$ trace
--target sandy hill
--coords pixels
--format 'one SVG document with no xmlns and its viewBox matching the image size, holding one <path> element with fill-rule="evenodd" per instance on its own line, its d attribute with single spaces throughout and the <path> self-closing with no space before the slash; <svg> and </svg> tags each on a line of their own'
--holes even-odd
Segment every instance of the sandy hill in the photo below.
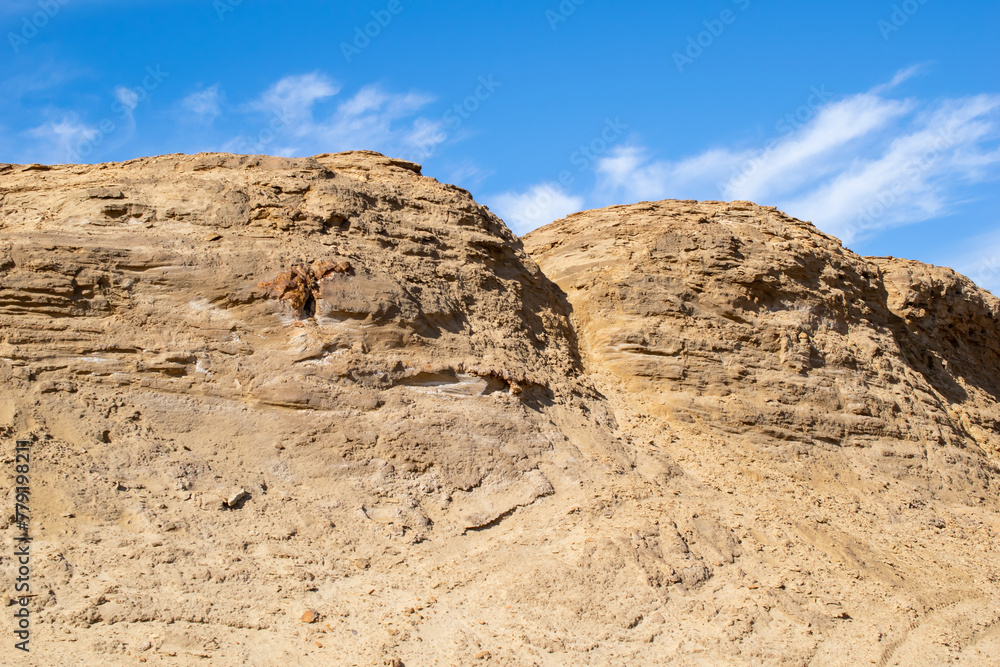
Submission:
<svg viewBox="0 0 1000 667">
<path fill-rule="evenodd" d="M 299 159 L 221 155 L 166 156 L 98 166 L 0 166 L 0 439 L 12 486 L 16 440 L 31 441 L 32 653 L 15 651 L 10 633 L 0 647 L 0 662 L 21 664 L 420 665 L 843 665 L 994 664 L 1000 649 L 1000 301 L 951 270 L 890 258 L 861 258 L 809 224 L 747 202 L 658 201 L 576 214 L 519 239 L 466 191 L 420 175 L 419 165 L 357 151 Z M 15 579 L 13 493 L 8 493 L 2 566 L 6 583 Z"/>
</svg>

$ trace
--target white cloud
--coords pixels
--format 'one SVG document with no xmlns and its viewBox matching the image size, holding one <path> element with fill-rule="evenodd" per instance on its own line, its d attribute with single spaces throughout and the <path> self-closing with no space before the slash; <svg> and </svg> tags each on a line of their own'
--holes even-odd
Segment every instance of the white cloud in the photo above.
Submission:
<svg viewBox="0 0 1000 667">
<path fill-rule="evenodd" d="M 76 113 L 67 113 L 56 120 L 50 121 L 27 131 L 26 134 L 40 142 L 33 152 L 36 160 L 47 163 L 61 163 L 78 162 L 83 151 L 91 142 L 98 138 L 100 132 L 96 127 L 84 124 Z"/>
<path fill-rule="evenodd" d="M 651 161 L 648 149 L 632 146 L 613 148 L 609 156 L 599 159 L 596 169 L 601 181 L 602 189 L 623 192 L 631 200 L 655 200 L 667 198 L 687 199 L 696 196 L 709 199 L 716 198 L 719 194 L 712 191 L 712 187 L 750 153 L 736 153 L 723 149 L 710 150 L 694 157 L 674 162 L 668 161 Z"/>
<path fill-rule="evenodd" d="M 212 86 L 189 95 L 182 100 L 182 107 L 200 117 L 211 120 L 222 114 L 221 103 L 222 95 L 217 84 Z"/>
<path fill-rule="evenodd" d="M 567 216 L 582 209 L 584 205 L 584 198 L 570 195 L 557 185 L 552 183 L 541 183 L 524 192 L 507 192 L 490 198 L 491 206 L 501 218 L 505 220 L 517 234 L 522 235 L 539 227 Z"/>
<path fill-rule="evenodd" d="M 903 83 L 916 76 L 926 69 L 926 64 L 918 64 L 897 72 L 890 82 L 875 87 L 870 92 L 874 94 L 879 94 L 890 91 Z"/>
<path fill-rule="evenodd" d="M 341 89 L 326 76 L 318 72 L 309 74 L 284 77 L 269 88 L 251 107 L 279 116 L 291 123 L 307 120 L 312 116 L 313 107 L 317 101 L 337 95 Z"/>
<path fill-rule="evenodd" d="M 638 199 L 673 197 L 690 198 L 694 189 L 699 197 L 764 200 L 816 180 L 850 162 L 852 144 L 912 110 L 912 103 L 885 100 L 869 94 L 863 94 L 810 111 L 812 118 L 797 129 L 787 126 L 790 131 L 784 136 L 772 140 L 760 149 L 711 149 L 695 156 L 677 161 L 652 161 L 644 149 L 633 147 L 619 148 L 598 162 L 597 170 L 606 187 L 623 190 Z"/>
<path fill-rule="evenodd" d="M 269 113 L 263 125 L 250 136 L 236 138 L 226 144 L 225 149 L 240 152 L 269 152 L 285 155 L 298 155 L 358 149 L 377 150 L 390 155 L 408 155 L 443 142 L 446 138 L 443 121 L 417 116 L 420 111 L 434 100 L 431 96 L 417 93 L 390 93 L 375 85 L 365 86 L 325 115 L 315 108 L 318 101 L 334 97 L 341 89 L 321 73 L 287 77 L 275 84 L 246 109 Z M 274 142 L 281 141 L 282 148 L 276 148 Z"/>
<path fill-rule="evenodd" d="M 490 176 L 496 173 L 492 170 L 487 170 L 482 168 L 472 160 L 467 159 L 461 161 L 456 164 L 452 164 L 447 167 L 447 182 L 461 185 L 469 189 L 477 188 Z"/>
<path fill-rule="evenodd" d="M 444 131 L 443 123 L 423 118 L 419 118 L 412 123 L 410 135 L 406 138 L 407 147 L 413 149 L 435 146 L 443 142 L 447 139 L 447 135 Z"/>
<path fill-rule="evenodd" d="M 418 159 L 433 154 L 433 149 L 449 139 L 444 118 L 422 113 L 435 99 L 420 92 L 394 92 L 375 85 L 367 85 L 340 99 L 341 87 L 322 71 L 280 78 L 265 89 L 256 99 L 240 104 L 228 104 L 225 94 L 219 85 L 196 89 L 177 101 L 174 107 L 189 119 L 198 117 L 204 124 L 202 136 L 192 137 L 189 150 L 216 150 L 240 153 L 298 156 L 357 149 L 377 150 L 388 155 Z M 51 110 L 42 118 L 48 122 L 19 134 L 20 154 L 32 161 L 75 161 L 100 158 L 130 142 L 137 131 L 132 113 L 143 101 L 142 89 L 119 87 L 112 92 L 114 117 L 100 118 L 94 110 L 82 117 L 74 112 Z M 18 81 L 0 81 L 0 92 L 17 92 L 31 80 Z M 227 117 L 226 127 L 211 127 L 211 122 L 225 113 Z M 112 121 L 115 129 L 103 134 L 98 130 Z M 108 143 L 106 134 L 115 135 L 115 145 Z M 75 153 L 81 145 L 87 152 Z M 228 136 L 219 137 L 218 132 L 226 132 Z"/>
<path fill-rule="evenodd" d="M 743 170 L 725 185 L 724 193 L 732 199 L 765 199 L 807 184 L 830 173 L 851 159 L 857 140 L 870 136 L 912 110 L 912 103 L 884 99 L 868 94 L 862 94 L 820 108 L 812 121 L 771 145 L 772 149 L 755 161 L 750 168 Z"/>
<path fill-rule="evenodd" d="M 934 102 L 888 99 L 881 94 L 916 74 L 916 67 L 897 74 L 893 81 L 867 92 L 800 111 L 776 123 L 777 136 L 758 149 L 715 148 L 679 161 L 654 160 L 643 147 L 620 147 L 598 162 L 599 192 L 603 197 L 629 200 L 670 198 L 745 199 L 776 205 L 795 216 L 809 220 L 849 243 L 884 228 L 930 219 L 955 201 L 962 186 L 990 179 L 1000 173 L 1000 151 L 997 147 L 1000 96 L 987 95 Z"/>
<path fill-rule="evenodd" d="M 359 91 L 355 96 L 348 101 L 340 105 L 340 113 L 351 116 L 361 115 L 367 112 L 375 111 L 388 101 L 387 95 L 380 90 L 377 86 L 367 86 Z"/>
<path fill-rule="evenodd" d="M 124 110 L 130 115 L 133 110 L 137 107 L 139 100 L 138 94 L 134 90 L 120 86 L 115 89 L 114 95 L 116 99 L 121 105 Z"/>
<path fill-rule="evenodd" d="M 1000 165 L 1000 155 L 995 150 L 983 152 L 983 144 L 996 136 L 996 123 L 989 117 L 1000 108 L 1000 97 L 982 96 L 963 100 L 949 101 L 920 122 L 918 127 L 898 137 L 879 155 L 858 161 L 831 180 L 780 205 L 791 214 L 810 217 L 830 232 L 849 242 L 876 229 L 925 220 L 940 214 L 953 198 L 949 192 L 960 183 L 984 179 L 990 167 Z"/>
<path fill-rule="evenodd" d="M 979 285 L 990 291 L 995 295 L 1000 296 L 1000 231 L 971 239 L 967 245 L 974 249 L 950 263 L 956 270 L 966 275 Z"/>
<path fill-rule="evenodd" d="M 408 120 L 432 101 L 433 97 L 412 93 L 395 94 L 386 92 L 375 86 L 369 86 L 362 89 L 351 98 L 339 106 L 334 114 L 327 118 L 316 121 L 304 132 L 300 129 L 300 136 L 310 135 L 330 146 L 331 150 L 371 148 L 391 153 L 407 153 L 420 146 L 433 145 L 444 141 L 443 122 L 420 117 Z"/>
</svg>

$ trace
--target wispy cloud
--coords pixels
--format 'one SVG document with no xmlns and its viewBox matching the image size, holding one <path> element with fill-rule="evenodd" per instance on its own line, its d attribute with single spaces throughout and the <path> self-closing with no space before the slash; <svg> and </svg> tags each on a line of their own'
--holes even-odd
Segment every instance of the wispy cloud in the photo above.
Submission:
<svg viewBox="0 0 1000 667">
<path fill-rule="evenodd" d="M 251 108 L 282 116 L 292 122 L 305 121 L 311 117 L 313 107 L 317 101 L 337 95 L 340 91 L 340 87 L 336 85 L 325 75 L 317 72 L 303 75 L 288 76 L 275 83 L 257 100 L 250 104 Z"/>
<path fill-rule="evenodd" d="M 1000 296 L 1000 230 L 970 240 L 968 247 L 974 249 L 954 259 L 950 264 L 958 271 L 966 275 L 979 285 L 989 290 L 995 295 Z"/>
<path fill-rule="evenodd" d="M 510 191 L 487 199 L 499 216 L 507 222 L 517 234 L 522 234 L 578 211 L 584 207 L 584 198 L 569 194 L 555 183 L 541 183 L 523 192 Z"/>
<path fill-rule="evenodd" d="M 872 136 L 912 110 L 913 103 L 882 99 L 872 94 L 863 94 L 833 103 L 819 110 L 814 120 L 774 144 L 773 149 L 762 157 L 757 165 L 745 175 L 742 171 L 724 185 L 722 191 L 727 197 L 737 199 L 767 198 L 788 193 L 827 176 L 852 159 L 860 140 L 871 137 L 877 142 L 878 138 Z"/>
<path fill-rule="evenodd" d="M 930 63 L 921 63 L 899 71 L 894 75 L 893 79 L 886 83 L 874 87 L 870 92 L 874 94 L 879 94 L 890 91 L 905 82 L 915 77 L 925 71 Z"/>
<path fill-rule="evenodd" d="M 446 166 L 447 182 L 463 185 L 468 189 L 473 189 L 477 188 L 489 177 L 496 173 L 491 170 L 484 169 L 470 159 L 466 159 Z"/>
<path fill-rule="evenodd" d="M 188 150 L 218 150 L 239 153 L 268 153 L 287 156 L 306 155 L 355 149 L 368 149 L 396 155 L 412 155 L 423 149 L 441 144 L 447 139 L 444 119 L 421 114 L 435 99 L 421 92 L 394 92 L 377 85 L 366 85 L 341 98 L 341 86 L 321 71 L 283 77 L 264 89 L 256 98 L 232 104 L 219 84 L 191 91 L 171 104 L 189 142 Z M 134 112 L 149 96 L 150 90 L 120 86 L 112 90 L 111 115 L 102 117 L 76 110 L 46 109 L 42 124 L 16 135 L 12 152 L 19 152 L 21 161 L 67 162 L 111 157 L 136 135 Z M 200 126 L 197 133 L 192 132 L 190 122 L 195 119 Z M 2 84 L 5 89 L 15 87 L 10 80 Z M 225 118 L 226 123 L 212 123 L 219 118 Z M 113 132 L 115 141 L 105 140 Z"/>
<path fill-rule="evenodd" d="M 419 112 L 435 100 L 431 96 L 415 92 L 403 93 L 389 92 L 376 85 L 365 86 L 331 109 L 318 110 L 319 103 L 340 94 L 340 87 L 322 73 L 284 77 L 272 86 L 259 98 L 246 106 L 247 110 L 264 114 L 267 119 L 266 127 L 256 136 L 256 144 L 279 142 L 284 146 L 276 152 L 283 154 L 309 154 L 355 149 L 370 149 L 395 154 L 406 154 L 421 146 L 435 145 L 445 140 L 442 121 L 419 116 Z M 226 144 L 226 150 L 240 150 L 255 146 L 254 136 L 236 138 Z"/>
<path fill-rule="evenodd" d="M 966 99 L 949 101 L 916 122 L 915 127 L 893 140 L 881 154 L 858 160 L 827 182 L 817 184 L 809 191 L 785 200 L 781 205 L 791 213 L 808 215 L 832 233 L 850 241 L 879 229 L 926 220 L 942 213 L 956 197 L 955 192 L 964 184 L 988 179 L 1000 163 L 1000 151 L 987 145 L 997 137 L 996 112 L 1000 107 L 1000 96 L 982 96 Z"/>
<path fill-rule="evenodd" d="M 11 77 L 0 81 L 0 110 L 5 106 L 16 106 L 24 96 L 41 91 L 50 91 L 68 83 L 79 77 L 82 71 L 79 67 L 65 61 L 45 61 L 44 65 L 19 71 Z"/>
<path fill-rule="evenodd" d="M 100 134 L 98 128 L 84 123 L 76 113 L 65 113 L 59 117 L 27 131 L 25 134 L 35 140 L 37 145 L 35 153 L 37 160 L 52 163 L 62 163 L 67 161 L 67 156 L 72 154 L 80 145 L 93 140 Z"/>
<path fill-rule="evenodd" d="M 624 146 L 611 149 L 610 155 L 597 160 L 596 170 L 600 179 L 600 189 L 622 194 L 629 200 L 649 200 L 669 198 L 689 198 L 699 193 L 704 198 L 716 198 L 720 195 L 712 188 L 739 163 L 750 156 L 750 152 L 736 153 L 728 149 L 713 149 L 692 157 L 676 161 L 654 160 L 647 148 L 635 146 Z"/>
<path fill-rule="evenodd" d="M 130 116 L 137 106 L 139 101 L 139 95 L 135 90 L 120 86 L 115 89 L 114 95 L 119 104 L 122 112 Z"/>
<path fill-rule="evenodd" d="M 210 121 L 221 115 L 222 111 L 221 105 L 222 98 L 218 84 L 190 94 L 184 98 L 181 103 L 182 107 L 187 111 L 205 120 Z"/>
<path fill-rule="evenodd" d="M 671 198 L 746 199 L 774 204 L 796 216 L 809 220 L 849 243 L 889 227 L 925 220 L 938 215 L 957 199 L 963 186 L 995 178 L 1000 172 L 1000 150 L 997 146 L 1000 96 L 988 95 L 931 102 L 911 99 L 891 99 L 885 94 L 917 73 L 917 68 L 898 73 L 893 80 L 868 92 L 832 101 L 818 108 L 808 121 L 794 127 L 781 120 L 775 125 L 778 135 L 762 146 L 751 148 L 714 148 L 681 160 L 656 160 L 643 146 L 620 147 L 596 164 L 599 186 L 594 198 L 626 200 Z"/>
<path fill-rule="evenodd" d="M 604 187 L 628 193 L 634 198 L 651 199 L 698 196 L 707 198 L 750 199 L 765 200 L 778 194 L 783 194 L 828 175 L 852 160 L 857 140 L 866 138 L 913 110 L 914 102 L 887 100 L 866 92 L 810 110 L 807 121 L 795 127 L 786 119 L 779 120 L 775 127 L 780 134 L 759 148 L 713 148 L 694 156 L 675 161 L 653 160 L 645 149 L 633 146 L 618 148 L 596 165 Z"/>
</svg>

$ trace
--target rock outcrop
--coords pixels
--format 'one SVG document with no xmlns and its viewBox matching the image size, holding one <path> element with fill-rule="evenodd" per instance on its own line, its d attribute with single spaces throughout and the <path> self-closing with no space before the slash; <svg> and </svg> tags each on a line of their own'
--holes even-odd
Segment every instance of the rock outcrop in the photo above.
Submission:
<svg viewBox="0 0 1000 667">
<path fill-rule="evenodd" d="M 528 249 L 549 276 L 569 293 L 589 371 L 610 374 L 630 401 L 642 398 L 649 411 L 674 422 L 697 424 L 720 433 L 747 434 L 781 443 L 856 449 L 882 463 L 901 458 L 900 467 L 920 474 L 936 493 L 985 498 L 996 495 L 993 477 L 980 475 L 983 465 L 997 464 L 1000 349 L 1000 301 L 952 271 L 895 259 L 863 259 L 811 225 L 747 202 L 659 202 L 580 213 L 536 231 L 528 237 Z"/>
<path fill-rule="evenodd" d="M 220 664 L 916 664 L 951 660 L 987 665 L 1000 648 L 997 494 L 1000 477 L 1000 303 L 952 271 L 889 258 L 861 258 L 807 224 L 750 203 L 660 202 L 576 214 L 519 239 L 465 191 L 420 175 L 420 166 L 368 152 L 297 159 L 220 155 L 168 156 L 97 166 L 0 166 L 0 434 L 8 467 L 17 438 L 32 441 L 33 664 L 193 664 L 208 658 Z M 0 659 L 22 659 L 7 641 Z M 17 566 L 3 555 L 5 578 Z M 8 521 L 7 544 L 19 530 Z"/>
</svg>

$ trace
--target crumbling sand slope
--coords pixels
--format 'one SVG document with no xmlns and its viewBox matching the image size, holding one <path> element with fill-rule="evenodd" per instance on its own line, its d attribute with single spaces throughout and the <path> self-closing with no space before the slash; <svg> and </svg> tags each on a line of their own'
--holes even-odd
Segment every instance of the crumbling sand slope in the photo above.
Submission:
<svg viewBox="0 0 1000 667">
<path fill-rule="evenodd" d="M 14 439 L 33 440 L 32 653 L 26 658 L 4 641 L 0 661 L 33 664 L 413 665 L 852 664 L 987 664 L 1000 652 L 997 469 L 1000 445 L 998 300 L 951 271 L 900 260 L 858 257 L 808 224 L 748 203 L 659 202 L 577 214 L 519 239 L 465 191 L 421 176 L 419 166 L 372 153 L 349 153 L 298 159 L 220 155 L 168 156 L 97 166 L 0 166 L 0 425 L 5 465 L 12 469 Z M 8 583 L 16 568 L 5 548 L 0 559 Z"/>
</svg>

